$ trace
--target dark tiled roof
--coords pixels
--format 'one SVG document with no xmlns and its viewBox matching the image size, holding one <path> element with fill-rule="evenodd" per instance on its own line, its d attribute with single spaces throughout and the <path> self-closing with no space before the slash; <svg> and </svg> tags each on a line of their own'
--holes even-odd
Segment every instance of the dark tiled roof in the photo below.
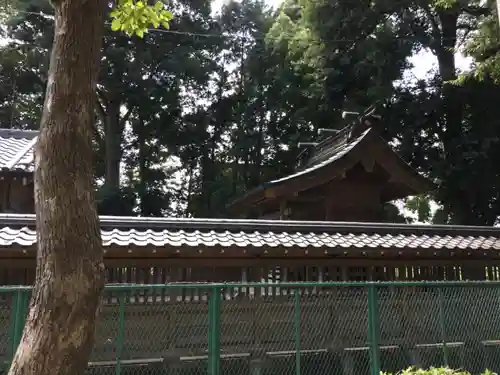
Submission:
<svg viewBox="0 0 500 375">
<path fill-rule="evenodd" d="M 344 129 L 335 142 L 331 143 L 326 143 L 324 148 L 319 148 L 311 158 L 304 168 L 299 168 L 296 173 L 290 175 L 283 178 L 267 182 L 265 185 L 267 187 L 279 184 L 303 175 L 305 175 L 332 163 L 340 159 L 346 155 L 367 136 L 371 129 L 364 130 L 359 136 L 349 139 L 350 129 Z M 325 141 L 327 141 L 332 137 L 328 137 Z M 317 147 L 321 147 L 320 143 Z"/>
<path fill-rule="evenodd" d="M 416 185 L 410 189 L 412 193 L 426 192 L 435 189 L 434 183 L 422 176 L 403 160 L 379 134 L 375 125 L 379 118 L 371 115 L 367 116 L 362 115 L 355 123 L 346 126 L 334 134 L 325 136 L 313 148 L 303 151 L 311 154 L 300 167 L 296 169 L 295 173 L 276 180 L 269 181 L 256 188 L 251 190 L 243 196 L 230 203 L 228 207 L 233 207 L 258 198 L 267 190 L 286 184 L 293 180 L 302 178 L 323 168 L 333 165 L 342 159 L 347 158 L 349 153 L 362 149 L 366 146 L 366 142 L 375 142 L 380 145 L 389 149 L 402 171 L 404 171 Z M 401 198 L 400 196 L 393 197 L 391 195 L 389 200 Z"/>
<path fill-rule="evenodd" d="M 318 144 L 313 151 L 313 154 L 303 166 L 298 168 L 295 173 L 284 177 L 267 182 L 251 190 L 247 193 L 229 204 L 231 206 L 247 199 L 252 196 L 258 195 L 262 193 L 268 188 L 284 184 L 294 179 L 311 173 L 337 161 L 345 156 L 367 136 L 371 129 L 367 129 L 355 137 L 351 137 L 352 125 L 341 130 L 338 135 L 328 137 Z"/>
<path fill-rule="evenodd" d="M 311 155 L 305 162 L 303 166 L 298 168 L 298 170 L 311 168 L 318 164 L 329 161 L 333 161 L 341 157 L 350 150 L 365 137 L 371 128 L 364 128 L 361 132 L 357 133 L 354 132 L 355 128 L 359 126 L 358 122 L 347 126 L 341 129 L 335 134 L 331 135 L 327 134 L 318 140 L 318 144 L 311 149 Z"/>
<path fill-rule="evenodd" d="M 209 219 L 189 219 L 114 217 L 101 217 L 102 236 L 104 246 L 162 246 L 178 247 L 182 246 L 193 247 L 248 247 L 324 248 L 393 249 L 444 249 L 448 250 L 463 249 L 500 250 L 500 228 L 455 226 L 431 226 L 355 223 L 313 222 L 245 220 Z M 0 246 L 6 247 L 14 245 L 29 246 L 36 244 L 36 232 L 34 228 L 34 215 L 0 214 Z"/>
<path fill-rule="evenodd" d="M 38 135 L 38 131 L 11 129 L 4 129 L 0 128 L 0 170 L 31 170 L 33 163 L 33 148 Z"/>
</svg>

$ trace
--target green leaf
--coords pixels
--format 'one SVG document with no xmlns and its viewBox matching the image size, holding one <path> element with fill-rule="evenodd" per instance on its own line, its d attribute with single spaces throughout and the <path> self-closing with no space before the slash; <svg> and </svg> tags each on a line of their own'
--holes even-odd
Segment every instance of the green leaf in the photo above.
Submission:
<svg viewBox="0 0 500 375">
<path fill-rule="evenodd" d="M 112 20 L 112 31 L 122 30 L 129 35 L 136 35 L 142 38 L 152 24 L 156 29 L 161 25 L 166 28 L 170 27 L 168 22 L 174 17 L 172 13 L 164 9 L 164 4 L 161 2 L 157 2 L 151 6 L 140 0 L 120 0 L 110 15 Z"/>
<path fill-rule="evenodd" d="M 117 19 L 115 19 L 112 21 L 111 28 L 113 31 L 117 31 L 121 29 L 122 25 L 120 21 Z"/>
</svg>

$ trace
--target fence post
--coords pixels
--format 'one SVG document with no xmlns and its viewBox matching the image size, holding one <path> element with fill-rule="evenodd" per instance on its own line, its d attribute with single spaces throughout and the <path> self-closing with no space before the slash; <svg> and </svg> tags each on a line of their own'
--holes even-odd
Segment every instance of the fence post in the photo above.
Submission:
<svg viewBox="0 0 500 375">
<path fill-rule="evenodd" d="M 300 291 L 297 287 L 294 294 L 295 305 L 294 310 L 295 344 L 295 357 L 296 361 L 295 365 L 296 369 L 296 375 L 301 375 L 301 316 Z"/>
<path fill-rule="evenodd" d="M 220 367 L 220 321 L 221 287 L 213 286 L 209 295 L 208 312 L 208 318 L 209 322 L 208 331 L 208 375 L 218 375 Z"/>
<path fill-rule="evenodd" d="M 447 342 L 445 316 L 444 299 L 441 287 L 438 287 L 439 305 L 439 311 L 440 327 L 441 335 L 443 343 L 443 354 L 444 364 L 447 368 L 449 364 L 448 357 L 449 359 L 448 352 Z"/>
<path fill-rule="evenodd" d="M 380 375 L 381 368 L 380 361 L 380 349 L 379 345 L 380 341 L 379 322 L 379 318 L 377 290 L 375 285 L 372 281 L 368 286 L 368 332 L 370 348 L 369 350 L 370 354 L 370 370 L 371 375 Z"/>
<path fill-rule="evenodd" d="M 18 347 L 22 337 L 27 316 L 28 302 L 28 298 L 29 296 L 28 291 L 22 290 L 21 289 L 16 291 L 16 293 L 14 296 L 12 316 L 13 314 L 13 326 L 11 329 L 11 361 Z"/>
<path fill-rule="evenodd" d="M 125 305 L 126 293 L 122 291 L 119 295 L 119 324 L 117 340 L 116 345 L 116 375 L 121 375 L 121 359 L 124 341 L 125 314 Z"/>
</svg>

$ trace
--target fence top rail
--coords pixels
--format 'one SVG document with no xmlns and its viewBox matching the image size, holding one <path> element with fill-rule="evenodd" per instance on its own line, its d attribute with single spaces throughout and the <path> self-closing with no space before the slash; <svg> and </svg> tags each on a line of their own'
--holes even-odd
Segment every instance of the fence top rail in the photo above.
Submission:
<svg viewBox="0 0 500 375">
<path fill-rule="evenodd" d="M 376 281 L 354 282 L 349 281 L 347 282 L 282 282 L 278 283 L 262 282 L 243 282 L 239 283 L 235 282 L 227 283 L 180 283 L 158 284 L 109 284 L 105 286 L 105 291 L 150 291 L 184 289 L 212 289 L 245 288 L 261 288 L 272 287 L 300 289 L 303 288 L 318 288 L 339 287 L 343 288 L 356 287 L 366 288 L 371 287 L 441 287 L 445 288 L 456 287 L 500 287 L 500 281 L 400 281 L 392 282 Z M 0 286 L 0 293 L 24 292 L 28 292 L 32 290 L 32 286 Z"/>
</svg>

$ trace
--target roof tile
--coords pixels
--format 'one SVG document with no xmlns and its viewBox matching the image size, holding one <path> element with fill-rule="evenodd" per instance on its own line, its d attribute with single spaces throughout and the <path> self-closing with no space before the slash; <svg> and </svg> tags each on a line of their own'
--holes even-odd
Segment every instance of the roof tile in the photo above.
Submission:
<svg viewBox="0 0 500 375">
<path fill-rule="evenodd" d="M 4 129 L 0 128 L 0 169 L 16 170 L 31 170 L 33 161 L 33 143 L 38 135 L 38 131 L 13 129 Z"/>
<path fill-rule="evenodd" d="M 191 219 L 108 217 L 100 217 L 104 246 L 136 246 L 175 247 L 186 246 L 195 249 L 202 247 L 296 248 L 381 249 L 445 249 L 500 250 L 500 232 L 499 228 L 442 226 L 420 226 L 366 223 L 360 226 L 356 223 L 298 222 L 277 222 L 216 219 Z M 0 247 L 19 246 L 33 246 L 36 242 L 35 215 L 0 214 Z"/>
<path fill-rule="evenodd" d="M 214 231 L 203 232 L 196 230 L 191 232 L 183 230 L 145 230 L 131 229 L 127 230 L 114 229 L 102 231 L 103 246 L 107 247 L 112 246 L 171 246 L 175 247 L 186 246 L 195 248 L 200 246 L 211 247 L 219 246 L 224 247 L 292 247 L 304 248 L 308 247 L 349 248 L 410 248 L 415 249 L 422 248 L 426 249 L 433 248 L 437 250 L 442 249 L 500 249 L 500 238 L 492 237 L 433 236 L 421 235 L 409 235 L 399 234 L 394 236 L 389 234 L 382 236 L 376 234 L 304 233 L 297 232 L 289 233 L 256 232 L 246 233 L 242 232 Z M 8 227 L 0 228 L 0 246 L 5 247 L 14 245 L 31 246 L 36 243 L 36 231 L 25 227 L 16 229 Z"/>
</svg>

